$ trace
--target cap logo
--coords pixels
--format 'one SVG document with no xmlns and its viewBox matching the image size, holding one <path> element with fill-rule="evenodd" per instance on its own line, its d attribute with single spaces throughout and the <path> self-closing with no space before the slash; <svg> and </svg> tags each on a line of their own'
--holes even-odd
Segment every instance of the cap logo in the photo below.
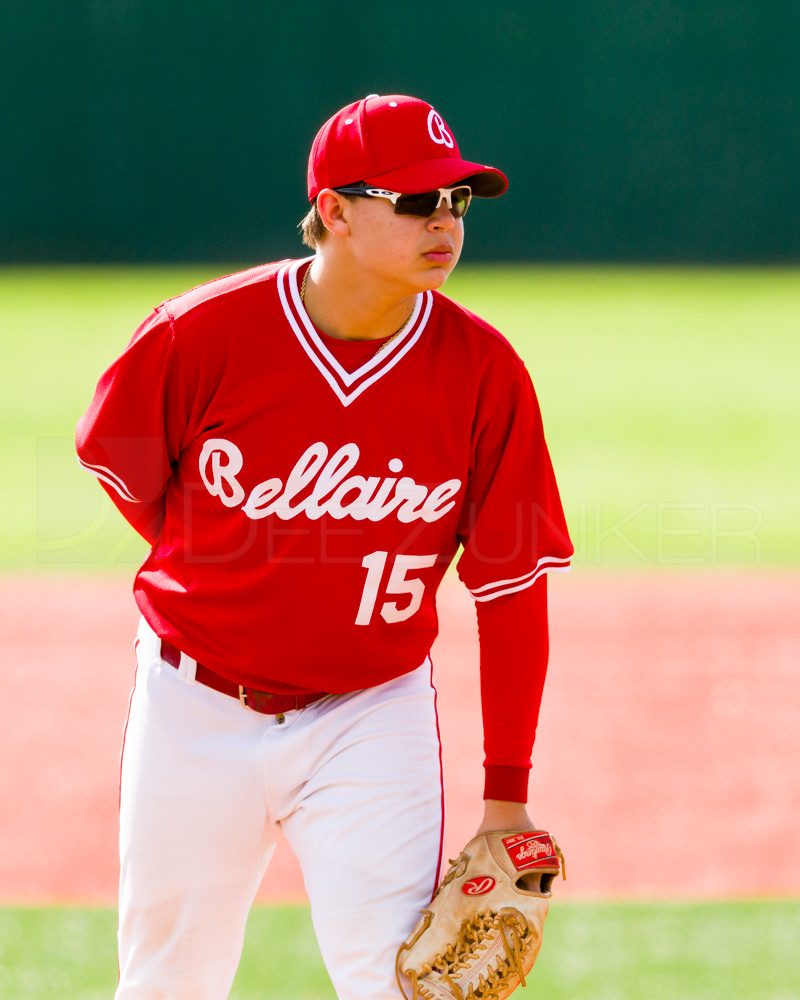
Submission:
<svg viewBox="0 0 800 1000">
<path fill-rule="evenodd" d="M 431 138 L 435 143 L 446 146 L 448 148 L 453 148 L 454 141 L 442 118 L 435 110 L 431 109 L 428 116 L 427 123 L 428 131 Z"/>
</svg>

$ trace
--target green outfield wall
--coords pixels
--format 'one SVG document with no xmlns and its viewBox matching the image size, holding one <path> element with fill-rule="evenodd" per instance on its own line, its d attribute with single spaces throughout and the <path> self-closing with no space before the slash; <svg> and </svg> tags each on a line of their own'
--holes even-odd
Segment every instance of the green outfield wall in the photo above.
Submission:
<svg viewBox="0 0 800 1000">
<path fill-rule="evenodd" d="M 579 0 L 564 4 L 531 0 L 343 5 L 307 0 L 304 4 L 170 0 L 4 0 L 0 6 L 0 262 L 232 260 L 247 262 L 298 253 L 295 225 L 304 211 L 305 156 L 318 125 L 341 105 L 371 92 L 415 93 L 434 103 L 454 130 L 466 155 L 502 166 L 511 179 L 510 193 L 495 205 L 477 205 L 470 218 L 469 260 L 786 262 L 800 259 L 800 7 L 797 0 Z"/>
</svg>

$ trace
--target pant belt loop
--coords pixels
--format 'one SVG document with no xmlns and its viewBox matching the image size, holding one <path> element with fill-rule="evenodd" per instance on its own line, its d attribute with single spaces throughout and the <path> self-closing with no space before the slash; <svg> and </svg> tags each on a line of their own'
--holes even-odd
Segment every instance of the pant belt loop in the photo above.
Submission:
<svg viewBox="0 0 800 1000">
<path fill-rule="evenodd" d="M 180 656 L 180 663 L 178 669 L 178 674 L 189 686 L 196 686 L 196 678 L 197 662 L 186 654 L 181 651 Z"/>
</svg>

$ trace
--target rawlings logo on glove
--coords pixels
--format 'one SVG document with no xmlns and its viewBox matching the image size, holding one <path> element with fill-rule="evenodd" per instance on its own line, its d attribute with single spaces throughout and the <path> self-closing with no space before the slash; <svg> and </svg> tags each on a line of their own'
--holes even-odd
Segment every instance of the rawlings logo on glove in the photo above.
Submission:
<svg viewBox="0 0 800 1000">
<path fill-rule="evenodd" d="M 428 909 L 422 911 L 420 921 L 398 951 L 396 963 L 398 985 L 406 1000 L 503 1000 L 525 981 L 540 951 L 544 921 L 548 912 L 551 882 L 559 872 L 565 877 L 563 855 L 554 838 L 544 831 L 500 831 L 476 836 L 450 865 Z"/>
</svg>

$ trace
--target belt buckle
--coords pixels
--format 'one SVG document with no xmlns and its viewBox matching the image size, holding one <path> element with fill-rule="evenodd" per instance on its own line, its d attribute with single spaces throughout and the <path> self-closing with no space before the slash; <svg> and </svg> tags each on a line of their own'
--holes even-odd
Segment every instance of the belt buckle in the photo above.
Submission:
<svg viewBox="0 0 800 1000">
<path fill-rule="evenodd" d="M 284 711 L 278 710 L 273 712 L 268 710 L 266 711 L 260 706 L 258 697 L 256 697 L 254 704 L 250 706 L 247 689 L 244 685 L 239 685 L 239 699 L 242 705 L 245 707 L 262 714 L 268 714 L 283 715 Z M 296 695 L 278 695 L 268 692 L 254 690 L 255 696 L 262 696 L 267 699 L 274 699 L 279 702 L 289 698 L 294 699 L 294 708 L 299 708 L 299 697 Z M 287 706 L 285 710 L 290 710 Z"/>
<path fill-rule="evenodd" d="M 256 703 L 251 706 L 248 700 L 247 688 L 243 685 L 239 685 L 239 699 L 242 706 L 263 714 L 274 714 L 277 718 L 279 722 L 283 722 L 285 718 L 285 712 L 291 710 L 291 706 L 284 704 L 289 700 L 293 701 L 293 708 L 297 710 L 306 705 L 303 696 L 297 694 L 291 695 L 277 695 L 266 692 L 256 691 L 255 694 L 274 699 L 282 707 L 273 711 L 265 711 L 258 703 L 258 699 L 256 699 Z"/>
<path fill-rule="evenodd" d="M 278 714 L 277 711 L 273 712 L 264 709 L 262 699 L 275 699 L 277 696 L 269 692 L 251 689 L 254 696 L 252 705 L 248 699 L 248 690 L 244 685 L 239 685 L 239 699 L 242 705 L 260 714 Z"/>
</svg>

